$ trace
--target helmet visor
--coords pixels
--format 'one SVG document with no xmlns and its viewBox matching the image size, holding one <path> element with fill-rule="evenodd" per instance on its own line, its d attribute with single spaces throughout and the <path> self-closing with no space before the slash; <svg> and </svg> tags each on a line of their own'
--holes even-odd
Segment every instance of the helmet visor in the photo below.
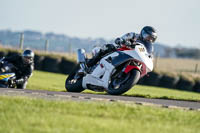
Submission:
<svg viewBox="0 0 200 133">
<path fill-rule="evenodd" d="M 144 40 L 145 41 L 150 43 L 154 43 L 157 38 L 157 37 L 156 33 L 152 33 L 151 35 L 147 33 L 144 31 L 142 32 L 142 36 Z"/>
<path fill-rule="evenodd" d="M 33 58 L 32 57 L 24 56 L 23 59 L 24 63 L 27 64 L 31 64 L 33 62 Z"/>
</svg>

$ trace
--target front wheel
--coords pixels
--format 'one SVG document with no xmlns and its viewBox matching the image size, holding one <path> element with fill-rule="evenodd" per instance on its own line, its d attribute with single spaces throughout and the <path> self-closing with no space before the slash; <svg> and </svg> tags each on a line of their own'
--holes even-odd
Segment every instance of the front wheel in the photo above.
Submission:
<svg viewBox="0 0 200 133">
<path fill-rule="evenodd" d="M 65 83 L 65 87 L 68 92 L 83 92 L 81 91 L 85 90 L 82 86 L 82 82 L 83 76 L 79 75 L 77 75 L 77 71 L 78 72 L 80 68 L 79 63 L 74 70 L 70 74 L 67 78 Z"/>
<path fill-rule="evenodd" d="M 120 73 L 118 73 L 112 76 L 111 79 L 108 89 L 107 88 L 107 93 L 113 95 L 120 95 L 124 93 L 130 89 L 131 89 L 131 87 L 135 85 L 139 80 L 140 76 L 140 72 L 138 70 L 134 69 L 132 71 L 126 74 L 120 75 Z"/>
</svg>

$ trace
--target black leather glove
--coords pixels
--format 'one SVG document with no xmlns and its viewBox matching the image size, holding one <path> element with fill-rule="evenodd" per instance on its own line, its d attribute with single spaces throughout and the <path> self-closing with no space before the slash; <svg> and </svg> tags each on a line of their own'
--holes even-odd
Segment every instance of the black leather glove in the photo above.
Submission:
<svg viewBox="0 0 200 133">
<path fill-rule="evenodd" d="M 122 39 L 120 38 L 116 38 L 118 39 L 115 39 L 115 44 L 116 44 L 120 45 L 125 43 L 126 42 Z"/>
<path fill-rule="evenodd" d="M 18 84 L 23 84 L 26 80 L 23 78 L 15 80 L 15 83 Z"/>
<path fill-rule="evenodd" d="M 8 82 L 9 85 L 12 85 L 16 84 L 16 80 L 14 79 L 9 79 Z"/>
</svg>

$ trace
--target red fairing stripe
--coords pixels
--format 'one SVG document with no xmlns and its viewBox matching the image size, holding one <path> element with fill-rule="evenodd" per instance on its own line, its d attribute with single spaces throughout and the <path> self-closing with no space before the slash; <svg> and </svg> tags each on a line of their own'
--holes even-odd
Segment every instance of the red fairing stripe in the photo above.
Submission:
<svg viewBox="0 0 200 133">
<path fill-rule="evenodd" d="M 140 69 L 136 66 L 128 65 L 125 70 L 124 72 L 127 74 L 129 72 L 133 69 L 136 69 L 140 71 Z"/>
<path fill-rule="evenodd" d="M 120 47 L 122 48 L 116 49 L 119 51 L 132 50 L 134 50 L 125 46 Z"/>
</svg>

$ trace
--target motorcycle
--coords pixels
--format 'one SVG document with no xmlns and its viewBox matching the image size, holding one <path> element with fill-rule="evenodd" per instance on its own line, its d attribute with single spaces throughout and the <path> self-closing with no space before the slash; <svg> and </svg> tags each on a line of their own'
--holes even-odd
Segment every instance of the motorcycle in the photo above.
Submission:
<svg viewBox="0 0 200 133">
<path fill-rule="evenodd" d="M 86 57 L 85 50 L 83 49 L 78 49 L 77 54 L 77 60 L 78 64 L 77 66 L 67 78 L 65 83 L 65 87 L 68 92 L 81 92 L 85 90 L 85 89 L 89 89 L 95 91 L 106 91 L 108 94 L 113 95 L 120 95 L 126 92 L 134 86 L 139 80 L 141 78 L 153 70 L 153 59 L 151 55 L 147 52 L 147 48 L 141 43 L 138 42 L 133 45 L 125 46 L 123 46 L 117 49 L 117 51 L 108 54 L 101 58 L 99 62 L 91 67 L 88 68 L 86 64 L 87 59 Z"/>
<path fill-rule="evenodd" d="M 10 63 L 3 61 L 4 58 L 3 58 L 1 59 L 0 60 L 0 69 L 3 68 L 4 68 L 4 69 L 3 73 L 1 70 L 0 75 L 0 88 L 15 88 L 16 86 L 15 82 L 13 82 L 16 78 L 16 74 L 14 73 L 14 69 L 16 69 L 15 66 Z"/>
</svg>

